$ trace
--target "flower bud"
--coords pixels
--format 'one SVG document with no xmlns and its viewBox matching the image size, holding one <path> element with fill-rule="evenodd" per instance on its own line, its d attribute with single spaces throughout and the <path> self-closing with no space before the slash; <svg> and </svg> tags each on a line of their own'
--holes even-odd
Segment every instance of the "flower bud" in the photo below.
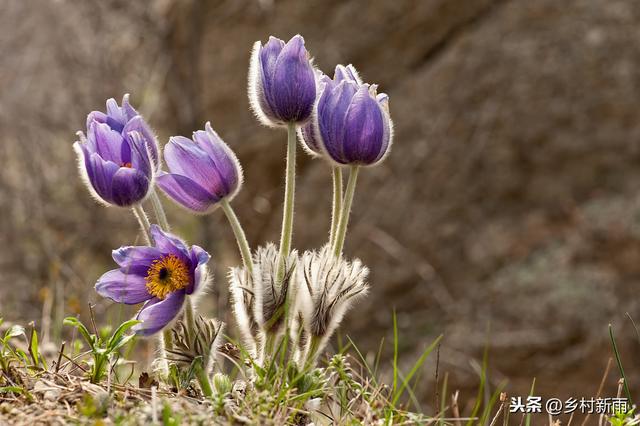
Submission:
<svg viewBox="0 0 640 426">
<path fill-rule="evenodd" d="M 298 137 L 306 151 L 313 157 L 322 157 L 323 153 L 321 143 L 321 138 L 317 124 L 317 120 L 312 119 L 307 122 L 298 128 Z M 335 68 L 333 81 L 337 83 L 344 80 L 351 81 L 361 86 L 362 82 L 355 68 L 350 64 L 346 66 L 339 64 Z M 317 92 L 317 99 L 320 98 L 326 85 L 332 80 L 321 71 L 316 69 L 315 71 Z"/>
<path fill-rule="evenodd" d="M 152 185 L 157 155 L 157 145 L 151 131 L 142 118 L 128 103 L 128 97 L 126 94 L 120 108 L 114 99 L 107 100 L 107 113 L 96 111 L 89 114 L 87 120 L 87 136 L 78 131 L 79 139 L 73 146 L 77 154 L 80 172 L 91 194 L 99 201 L 107 205 L 112 204 L 125 207 L 141 202 L 146 198 Z"/>
<path fill-rule="evenodd" d="M 172 137 L 164 150 L 164 156 L 170 173 L 161 172 L 157 179 L 158 186 L 174 201 L 180 205 L 196 213 L 207 213 L 215 209 L 222 199 L 230 200 L 236 195 L 240 188 L 243 180 L 242 170 L 237 158 L 233 152 L 211 127 L 210 123 L 206 122 L 205 131 L 195 131 L 192 140 L 179 136 Z"/>
<path fill-rule="evenodd" d="M 388 153 L 392 142 L 393 128 L 388 106 L 388 97 L 385 93 L 376 94 L 377 86 L 363 83 L 354 67 L 337 65 L 333 80 L 326 77 L 322 80 L 321 93 L 318 99 L 314 119 L 311 124 L 306 124 L 300 134 L 307 147 L 316 153 L 324 153 L 331 161 L 340 165 L 374 165 L 380 163 Z"/>
<path fill-rule="evenodd" d="M 266 125 L 275 126 L 284 125 L 288 123 L 302 123 L 309 119 L 316 99 L 316 85 L 313 66 L 301 35 L 296 35 L 287 43 L 272 36 L 264 46 L 259 40 L 254 44 L 249 71 L 249 96 L 252 109 L 261 122 Z"/>
</svg>

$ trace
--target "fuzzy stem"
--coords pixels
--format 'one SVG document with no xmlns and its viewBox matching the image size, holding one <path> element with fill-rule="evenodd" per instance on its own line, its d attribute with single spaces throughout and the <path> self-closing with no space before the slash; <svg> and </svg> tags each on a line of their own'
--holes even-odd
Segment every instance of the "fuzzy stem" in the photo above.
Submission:
<svg viewBox="0 0 640 426">
<path fill-rule="evenodd" d="M 196 337 L 195 310 L 190 296 L 186 296 L 185 305 L 184 315 L 184 319 L 188 336 L 187 341 L 190 342 L 194 341 Z"/>
<path fill-rule="evenodd" d="M 173 348 L 173 336 L 170 328 L 165 328 L 162 333 L 161 346 L 164 350 L 171 349 Z M 166 353 L 162 355 L 166 357 Z"/>
<path fill-rule="evenodd" d="M 321 348 L 321 344 L 322 338 L 317 336 L 311 335 L 309 341 L 307 352 L 307 357 L 305 365 L 306 368 L 311 368 L 315 365 L 317 357 L 319 354 Z"/>
<path fill-rule="evenodd" d="M 333 245 L 335 241 L 335 238 L 342 207 L 342 199 L 343 195 L 342 192 L 343 186 L 342 169 L 337 166 L 332 167 L 333 189 L 333 199 L 332 214 L 330 236 L 329 244 Z"/>
<path fill-rule="evenodd" d="M 211 386 L 209 378 L 205 368 L 204 368 L 201 358 L 196 362 L 195 369 L 195 374 L 201 389 L 204 395 L 210 399 L 213 395 L 213 390 Z"/>
<path fill-rule="evenodd" d="M 157 220 L 160 225 L 164 231 L 169 231 L 170 229 L 166 214 L 163 207 L 160 199 L 156 191 L 152 189 L 150 197 L 155 214 Z"/>
<path fill-rule="evenodd" d="M 285 186 L 285 193 L 283 217 L 282 227 L 279 251 L 279 265 L 276 279 L 280 282 L 284 278 L 285 270 L 285 260 L 290 253 L 293 227 L 295 188 L 296 150 L 297 145 L 296 134 L 296 127 L 295 123 L 289 123 L 287 128 L 288 132 Z"/>
<path fill-rule="evenodd" d="M 221 200 L 221 206 L 230 224 L 236 239 L 241 255 L 245 268 L 249 273 L 251 278 L 253 278 L 253 264 L 251 256 L 251 250 L 244 231 L 234 211 L 226 199 Z"/>
<path fill-rule="evenodd" d="M 355 190 L 356 183 L 359 170 L 359 166 L 351 166 L 349 178 L 344 198 L 343 206 L 333 248 L 335 256 L 338 257 L 342 254 L 350 212 Z"/>
<path fill-rule="evenodd" d="M 264 363 L 266 359 L 272 355 L 275 345 L 275 341 L 276 337 L 275 334 L 267 332 L 265 333 L 264 344 L 262 349 L 262 353 L 261 360 L 264 368 Z"/>
<path fill-rule="evenodd" d="M 132 212 L 138 221 L 141 229 L 143 232 L 144 239 L 146 244 L 150 246 L 151 244 L 151 238 L 149 230 L 151 225 L 147 216 L 143 208 L 140 204 L 135 204 L 132 208 Z"/>
</svg>

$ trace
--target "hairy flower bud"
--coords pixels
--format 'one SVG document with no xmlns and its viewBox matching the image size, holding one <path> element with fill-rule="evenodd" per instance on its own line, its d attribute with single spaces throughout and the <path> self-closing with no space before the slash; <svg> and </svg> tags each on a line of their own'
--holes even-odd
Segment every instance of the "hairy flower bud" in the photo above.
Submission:
<svg viewBox="0 0 640 426">
<path fill-rule="evenodd" d="M 249 98 L 253 111 L 263 124 L 271 126 L 277 126 L 289 123 L 302 123 L 309 119 L 316 99 L 316 85 L 313 66 L 301 35 L 295 35 L 288 43 L 274 37 L 270 37 L 268 42 L 263 46 L 259 40 L 254 44 L 249 71 Z"/>
<path fill-rule="evenodd" d="M 195 131 L 192 140 L 179 136 L 172 137 L 164 150 L 164 158 L 171 173 L 161 172 L 157 179 L 158 186 L 176 203 L 196 213 L 207 213 L 215 209 L 222 199 L 231 200 L 238 192 L 242 184 L 243 178 L 242 170 L 239 162 L 232 150 L 228 147 L 207 122 L 205 126 L 205 131 Z"/>
</svg>

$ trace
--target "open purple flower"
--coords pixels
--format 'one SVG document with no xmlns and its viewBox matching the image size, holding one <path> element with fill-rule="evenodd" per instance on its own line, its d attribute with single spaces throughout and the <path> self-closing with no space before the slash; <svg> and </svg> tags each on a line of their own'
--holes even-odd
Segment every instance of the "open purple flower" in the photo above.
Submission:
<svg viewBox="0 0 640 426">
<path fill-rule="evenodd" d="M 158 186 L 172 199 L 180 205 L 196 213 L 208 213 L 217 207 L 222 199 L 230 200 L 236 195 L 240 188 L 243 180 L 242 170 L 238 160 L 233 152 L 211 127 L 208 121 L 205 126 L 205 131 L 195 131 L 192 140 L 181 136 L 172 137 L 164 150 L 164 157 L 170 173 L 161 172 L 157 179 Z"/>
<path fill-rule="evenodd" d="M 322 92 L 317 103 L 313 127 L 307 133 L 306 144 L 312 146 L 319 146 L 331 161 L 340 165 L 374 165 L 380 163 L 389 151 L 392 142 L 393 128 L 388 106 L 388 97 L 385 93 L 376 94 L 377 86 L 362 83 L 353 66 L 337 66 L 333 81 L 325 77 Z"/>
<path fill-rule="evenodd" d="M 315 120 L 310 120 L 298 128 L 298 137 L 306 151 L 311 155 L 315 157 L 321 157 L 325 154 L 322 149 L 318 127 Z M 362 82 L 355 68 L 350 64 L 346 66 L 340 64 L 335 67 L 333 82 L 338 83 L 344 80 L 351 81 L 361 86 Z M 316 69 L 316 82 L 318 97 L 319 100 L 328 81 L 332 81 L 329 77 L 320 71 Z"/>
<path fill-rule="evenodd" d="M 209 254 L 198 246 L 187 247 L 183 241 L 172 235 L 164 232 L 156 225 L 152 225 L 150 230 L 154 243 L 153 247 L 145 246 L 127 246 L 113 251 L 113 258 L 120 268 L 106 272 L 100 277 L 95 287 L 99 294 L 119 303 L 134 304 L 145 303 L 135 318 L 143 322 L 133 327 L 137 334 L 148 336 L 156 333 L 164 328 L 174 320 L 182 310 L 187 295 L 193 295 L 203 289 L 207 274 L 207 263 L 210 258 Z"/>
<path fill-rule="evenodd" d="M 249 74 L 249 97 L 253 111 L 264 124 L 271 126 L 283 125 L 289 123 L 302 123 L 310 117 L 316 97 L 316 86 L 313 67 L 302 36 L 296 35 L 287 43 L 272 36 L 264 46 L 259 40 L 255 43 L 251 58 Z"/>
</svg>

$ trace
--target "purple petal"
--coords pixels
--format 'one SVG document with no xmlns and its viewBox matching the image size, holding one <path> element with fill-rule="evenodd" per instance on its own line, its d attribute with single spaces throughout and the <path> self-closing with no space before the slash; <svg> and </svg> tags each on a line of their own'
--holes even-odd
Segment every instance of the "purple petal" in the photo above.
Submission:
<svg viewBox="0 0 640 426">
<path fill-rule="evenodd" d="M 93 168 L 91 165 L 91 154 L 87 148 L 87 143 L 75 142 L 73 146 L 78 156 L 79 163 L 79 167 L 82 167 L 83 170 L 86 171 L 86 176 L 90 183 L 94 179 Z"/>
<path fill-rule="evenodd" d="M 157 249 L 153 247 L 143 246 L 125 246 L 111 252 L 114 260 L 121 268 L 126 269 L 135 265 L 145 265 L 148 267 L 153 261 L 162 257 L 162 253 Z"/>
<path fill-rule="evenodd" d="M 176 174 L 170 174 L 162 173 L 156 180 L 157 185 L 172 199 L 179 204 L 188 209 L 200 213 L 204 213 L 211 209 L 216 202 L 220 199 L 207 191 L 188 177 Z"/>
<path fill-rule="evenodd" d="M 254 112 L 260 120 L 266 125 L 273 125 L 272 121 L 277 119 L 267 102 L 264 87 L 266 77 L 263 71 L 262 62 L 262 56 L 263 46 L 259 40 L 254 45 L 251 56 L 249 71 L 249 84 L 248 88 L 251 107 Z"/>
<path fill-rule="evenodd" d="M 120 206 L 130 206 L 143 200 L 148 194 L 150 183 L 148 178 L 141 172 L 135 169 L 126 167 L 122 167 L 113 175 L 112 186 L 112 199 L 114 203 Z"/>
<path fill-rule="evenodd" d="M 138 313 L 136 319 L 143 322 L 136 325 L 132 329 L 138 334 L 144 336 L 151 336 L 164 328 L 176 318 L 183 308 L 185 297 L 184 291 L 178 291 L 168 295 L 163 301 L 155 297 L 147 302 Z"/>
<path fill-rule="evenodd" d="M 129 162 L 134 169 L 137 169 L 151 180 L 153 174 L 152 163 L 155 164 L 153 159 L 150 156 L 148 145 L 142 135 L 137 131 L 130 131 L 127 136 L 131 149 L 131 153 Z"/>
<path fill-rule="evenodd" d="M 194 132 L 194 139 L 207 154 L 213 163 L 219 179 L 210 181 L 208 186 L 204 188 L 211 193 L 221 198 L 229 195 L 237 190 L 242 178 L 242 172 L 237 158 L 235 154 L 229 147 L 218 135 L 212 128 L 208 121 L 205 126 L 206 131 L 200 131 Z"/>
<path fill-rule="evenodd" d="M 125 115 L 124 115 L 122 110 L 119 106 L 117 102 L 114 98 L 111 98 L 106 101 L 106 105 L 107 115 L 120 124 L 124 125 L 126 121 Z"/>
<path fill-rule="evenodd" d="M 334 74 L 334 81 L 337 82 L 344 80 L 352 81 L 359 85 L 363 84 L 363 83 L 357 72 L 355 68 L 350 64 L 346 66 L 340 64 L 336 66 Z"/>
<path fill-rule="evenodd" d="M 206 277 L 207 269 L 207 263 L 210 259 L 211 256 L 204 249 L 194 244 L 191 248 L 191 260 L 193 271 L 192 270 L 193 281 L 190 286 L 185 289 L 186 293 L 189 294 L 197 293 L 201 288 Z"/>
<path fill-rule="evenodd" d="M 266 99 L 278 117 L 285 122 L 300 122 L 305 120 L 310 116 L 316 96 L 316 87 L 314 71 L 304 45 L 304 39 L 297 34 L 286 44 L 278 56 L 272 78 L 273 83 L 268 88 L 265 84 Z"/>
<path fill-rule="evenodd" d="M 383 142 L 381 150 L 376 162 L 380 161 L 387 153 L 392 142 L 393 133 L 392 122 L 390 117 L 389 108 L 389 99 L 388 95 L 384 93 L 381 93 L 376 96 L 376 99 L 382 111 L 383 115 L 383 122 L 384 126 L 383 137 Z"/>
<path fill-rule="evenodd" d="M 162 230 L 157 224 L 151 224 L 150 231 L 155 247 L 164 254 L 173 254 L 179 257 L 184 262 L 189 264 L 191 260 L 190 254 L 185 244 L 182 240 L 175 236 Z"/>
<path fill-rule="evenodd" d="M 192 140 L 180 136 L 176 136 L 171 138 L 164 151 L 165 160 L 171 173 L 181 175 L 189 178 L 205 189 L 220 187 L 220 177 L 216 171 L 214 163 L 205 150 Z"/>
<path fill-rule="evenodd" d="M 123 97 L 121 109 L 122 109 L 124 115 L 127 122 L 137 115 L 139 115 L 137 111 L 130 105 L 129 100 L 130 95 L 126 93 Z"/>
<path fill-rule="evenodd" d="M 314 155 L 322 155 L 322 151 L 319 144 L 319 137 L 317 134 L 316 125 L 313 120 L 311 120 L 298 128 L 298 136 L 300 140 L 304 147 L 306 147 L 309 152 Z"/>
<path fill-rule="evenodd" d="M 143 276 L 128 274 L 118 269 L 107 272 L 101 276 L 95 286 L 96 291 L 102 296 L 119 303 L 132 304 L 137 304 L 148 300 L 152 297 L 147 291 L 146 286 L 146 282 Z"/>
<path fill-rule="evenodd" d="M 123 144 L 126 144 L 120 133 L 111 129 L 108 125 L 103 123 L 93 122 L 90 126 L 88 133 L 88 139 L 94 143 L 95 143 L 95 150 L 104 160 L 111 161 L 119 165 L 119 166 L 123 164 L 123 153 L 126 153 L 128 148 L 123 148 Z"/>
<path fill-rule="evenodd" d="M 265 96 L 271 93 L 271 89 L 273 84 L 273 76 L 275 71 L 276 63 L 278 56 L 283 49 L 285 45 L 284 41 L 271 36 L 266 44 L 259 49 L 259 62 L 261 75 L 259 79 L 262 83 Z"/>
<path fill-rule="evenodd" d="M 317 123 L 320 136 L 320 141 L 331 158 L 335 161 L 344 164 L 348 160 L 344 157 L 343 144 L 345 118 L 352 99 L 358 89 L 355 83 L 348 81 L 343 81 L 336 86 L 332 83 L 328 83 L 318 103 L 317 112 Z"/>
<path fill-rule="evenodd" d="M 95 122 L 102 123 L 107 123 L 108 115 L 100 111 L 93 111 L 88 114 L 86 122 L 86 125 L 87 131 L 90 127 L 91 123 Z"/>
<path fill-rule="evenodd" d="M 107 202 L 113 202 L 112 189 L 113 177 L 119 169 L 118 165 L 110 161 L 106 161 L 101 158 L 99 154 L 93 153 L 90 157 L 90 165 L 88 168 L 88 176 L 93 187 L 97 194 Z"/>
<path fill-rule="evenodd" d="M 363 85 L 354 97 L 345 118 L 344 151 L 344 155 L 349 163 L 371 164 L 376 162 L 381 156 L 385 149 L 383 137 L 384 135 L 384 118 L 382 112 L 378 103 L 375 99 L 369 92 L 367 85 Z"/>
<path fill-rule="evenodd" d="M 132 132 L 138 132 L 148 147 L 153 163 L 157 166 L 159 166 L 159 149 L 157 141 L 152 131 L 144 119 L 139 114 L 129 120 L 124 127 L 122 133 L 126 138 Z"/>
</svg>

